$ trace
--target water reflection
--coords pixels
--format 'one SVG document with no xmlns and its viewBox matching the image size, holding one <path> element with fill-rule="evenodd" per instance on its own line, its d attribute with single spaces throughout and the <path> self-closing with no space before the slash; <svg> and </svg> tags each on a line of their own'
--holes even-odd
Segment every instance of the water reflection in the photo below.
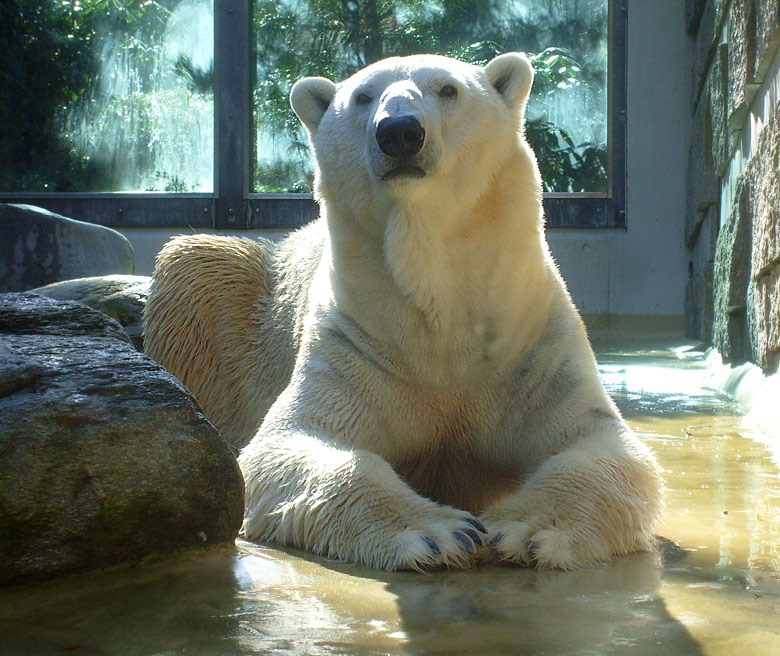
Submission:
<svg viewBox="0 0 780 656">
<path fill-rule="evenodd" d="M 25 587 L 0 591 L 0 652 L 4 655 L 42 655 L 71 653 L 80 655 L 126 655 L 187 653 L 225 655 L 239 653 L 236 636 L 238 621 L 234 614 L 238 582 L 234 570 L 234 552 L 231 548 L 200 556 L 169 558 L 155 563 L 98 574 L 81 576 L 36 587 Z"/>
<path fill-rule="evenodd" d="M 36 586 L 0 590 L 0 654 L 75 654 L 79 655 L 390 654 L 700 654 L 747 655 L 780 653 L 780 478 L 776 444 L 743 424 L 732 403 L 705 387 L 707 373 L 700 353 L 668 350 L 607 353 L 601 358 L 603 375 L 637 433 L 655 450 L 664 469 L 667 486 L 667 508 L 660 531 L 667 539 L 656 554 L 639 554 L 579 572 L 547 572 L 511 567 L 485 567 L 466 572 L 384 573 L 315 557 L 241 542 L 233 549 L 183 557 Z"/>
<path fill-rule="evenodd" d="M 394 582 L 387 587 L 398 597 L 399 611 L 405 628 L 409 653 L 483 653 L 508 654 L 527 653 L 576 654 L 580 653 L 609 654 L 630 651 L 635 654 L 701 653 L 698 645 L 682 624 L 669 614 L 660 595 L 661 571 L 658 554 L 639 554 L 598 568 L 571 573 L 524 570 L 507 571 L 501 568 L 472 572 L 463 577 L 453 572 L 438 581 Z"/>
<path fill-rule="evenodd" d="M 494 567 L 462 572 L 376 574 L 372 571 L 241 543 L 236 552 L 221 552 L 39 587 L 4 592 L 1 628 L 3 654 L 61 654 L 63 650 L 80 654 L 261 654 L 276 653 L 315 654 L 516 653 L 520 645 L 526 653 L 617 653 L 630 645 L 637 654 L 699 653 L 697 644 L 667 610 L 658 592 L 662 581 L 658 554 L 641 554 L 587 571 L 568 573 Z M 654 635 L 660 625 L 664 633 Z"/>
<path fill-rule="evenodd" d="M 722 415 L 735 415 L 739 413 L 739 405 L 724 394 L 717 391 L 715 382 L 711 377 L 704 354 L 688 346 L 661 350 L 638 350 L 627 353 L 618 351 L 602 353 L 599 358 L 599 369 L 602 381 L 610 394 L 617 402 L 625 416 L 646 416 L 667 417 L 684 413 L 700 413 Z"/>
</svg>

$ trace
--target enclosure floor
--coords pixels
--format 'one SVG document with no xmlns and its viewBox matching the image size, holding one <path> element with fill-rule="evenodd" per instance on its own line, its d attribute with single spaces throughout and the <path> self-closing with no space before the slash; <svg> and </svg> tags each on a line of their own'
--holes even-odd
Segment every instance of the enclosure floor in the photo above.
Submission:
<svg viewBox="0 0 780 656">
<path fill-rule="evenodd" d="M 657 553 L 638 554 L 590 569 L 570 573 L 508 567 L 485 567 L 476 570 L 386 574 L 289 551 L 239 542 L 237 548 L 172 559 L 40 585 L 0 590 L 0 654 L 152 655 L 189 654 L 208 656 L 250 654 L 521 654 L 740 655 L 780 654 L 780 446 L 744 424 L 734 405 L 708 388 L 703 355 L 668 340 L 657 348 L 600 349 L 599 360 L 603 379 L 631 425 L 657 455 L 666 474 L 667 508 L 658 533 L 666 539 Z"/>
</svg>

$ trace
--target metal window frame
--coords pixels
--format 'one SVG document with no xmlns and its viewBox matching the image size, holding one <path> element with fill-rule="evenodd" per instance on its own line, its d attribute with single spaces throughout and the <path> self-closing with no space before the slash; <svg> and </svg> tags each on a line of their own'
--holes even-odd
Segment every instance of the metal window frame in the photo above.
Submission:
<svg viewBox="0 0 780 656">
<path fill-rule="evenodd" d="M 72 193 L 0 192 L 0 202 L 34 204 L 75 219 L 117 228 L 180 228 L 237 230 L 256 229 L 288 229 L 300 227 L 317 216 L 318 210 L 311 194 L 253 193 L 250 186 L 254 141 L 251 97 L 254 84 L 254 49 L 251 34 L 251 0 L 215 0 L 215 35 L 214 98 L 215 112 L 214 193 Z M 626 162 L 626 56 L 627 0 L 611 0 L 609 8 L 608 89 L 608 191 L 604 193 L 571 193 L 547 192 L 543 196 L 547 227 L 555 229 L 625 228 Z"/>
</svg>

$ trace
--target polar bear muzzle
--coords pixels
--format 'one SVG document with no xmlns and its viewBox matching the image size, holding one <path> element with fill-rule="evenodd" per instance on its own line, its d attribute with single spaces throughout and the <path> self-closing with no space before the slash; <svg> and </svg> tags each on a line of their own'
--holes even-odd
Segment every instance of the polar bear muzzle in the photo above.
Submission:
<svg viewBox="0 0 780 656">
<path fill-rule="evenodd" d="M 378 124 L 376 134 L 376 140 L 382 152 L 391 157 L 399 159 L 409 158 L 417 154 L 422 148 L 426 132 L 416 117 L 410 114 L 397 116 L 385 117 Z"/>
<path fill-rule="evenodd" d="M 396 116 L 388 116 L 379 121 L 376 132 L 376 141 L 381 151 L 393 161 L 390 169 L 381 176 L 382 181 L 403 177 L 421 178 L 426 176 L 426 171 L 422 168 L 415 165 L 413 159 L 422 149 L 425 139 L 425 130 L 416 117 L 410 113 Z"/>
</svg>

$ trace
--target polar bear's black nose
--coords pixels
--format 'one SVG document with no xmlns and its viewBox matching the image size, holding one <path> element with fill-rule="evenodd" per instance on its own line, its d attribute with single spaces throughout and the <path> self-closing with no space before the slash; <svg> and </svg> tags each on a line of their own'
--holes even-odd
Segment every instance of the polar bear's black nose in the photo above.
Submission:
<svg viewBox="0 0 780 656">
<path fill-rule="evenodd" d="M 425 136 L 425 130 L 416 118 L 412 115 L 403 115 L 383 118 L 377 126 L 376 139 L 380 148 L 386 155 L 396 158 L 408 158 L 418 153 L 422 148 Z"/>
</svg>

